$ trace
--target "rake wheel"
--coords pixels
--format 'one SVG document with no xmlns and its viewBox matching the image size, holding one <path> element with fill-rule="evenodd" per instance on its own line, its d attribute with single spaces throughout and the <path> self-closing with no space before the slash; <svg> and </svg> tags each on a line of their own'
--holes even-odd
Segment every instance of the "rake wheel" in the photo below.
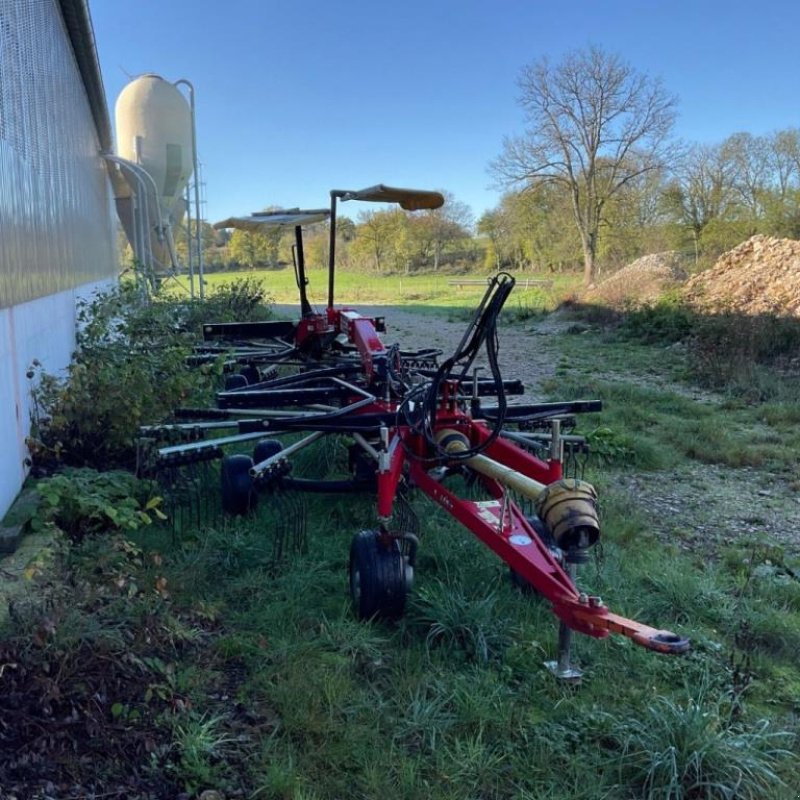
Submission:
<svg viewBox="0 0 800 800">
<path fill-rule="evenodd" d="M 238 516 L 244 515 L 253 509 L 256 504 L 257 496 L 253 489 L 253 482 L 249 472 L 254 462 L 249 456 L 237 454 L 224 457 L 221 464 L 221 494 L 223 511 L 228 514 Z"/>
<path fill-rule="evenodd" d="M 357 617 L 363 621 L 374 618 L 397 619 L 403 615 L 409 585 L 408 568 L 398 541 L 373 530 L 365 530 L 356 534 L 351 542 L 349 569 L 350 594 Z"/>
</svg>

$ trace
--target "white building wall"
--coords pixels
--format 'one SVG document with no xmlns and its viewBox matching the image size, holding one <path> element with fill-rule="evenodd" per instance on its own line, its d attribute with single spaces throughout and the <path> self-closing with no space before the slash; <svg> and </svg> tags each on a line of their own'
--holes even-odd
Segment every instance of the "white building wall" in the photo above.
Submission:
<svg viewBox="0 0 800 800">
<path fill-rule="evenodd" d="M 5 444 L 0 450 L 0 518 L 13 501 L 27 474 L 28 466 L 28 452 L 25 442 L 29 432 L 32 408 L 31 382 L 27 377 L 27 371 L 36 358 L 50 374 L 60 374 L 70 362 L 75 343 L 74 334 L 76 323 L 77 302 L 105 284 L 101 282 L 93 285 L 87 285 L 0 310 L 0 429 Z"/>
<path fill-rule="evenodd" d="M 38 359 L 49 373 L 57 373 L 68 365 L 74 346 L 76 299 L 116 273 L 116 228 L 112 215 L 110 189 L 92 112 L 58 0 L 0 0 L 0 442 L 0 517 L 4 514 L 25 479 L 26 441 L 30 423 L 30 386 L 25 374 L 33 359 Z"/>
</svg>

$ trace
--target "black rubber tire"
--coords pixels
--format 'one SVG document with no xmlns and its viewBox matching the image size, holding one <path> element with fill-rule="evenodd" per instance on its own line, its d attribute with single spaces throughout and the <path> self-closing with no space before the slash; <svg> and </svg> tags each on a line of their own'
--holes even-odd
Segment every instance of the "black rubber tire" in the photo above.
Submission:
<svg viewBox="0 0 800 800">
<path fill-rule="evenodd" d="M 225 377 L 224 388 L 225 391 L 232 391 L 246 387 L 248 384 L 246 377 L 240 374 L 233 374 Z"/>
<path fill-rule="evenodd" d="M 253 452 L 253 462 L 257 464 L 278 453 L 283 449 L 281 442 L 273 438 L 265 438 L 258 441 Z"/>
<path fill-rule="evenodd" d="M 249 472 L 254 462 L 249 456 L 240 454 L 223 457 L 221 464 L 221 489 L 222 507 L 225 514 L 240 516 L 246 514 L 255 508 L 257 498 L 252 479 Z"/>
<path fill-rule="evenodd" d="M 261 378 L 258 368 L 252 365 L 248 365 L 241 368 L 239 374 L 245 378 L 249 386 L 260 382 Z"/>
<path fill-rule="evenodd" d="M 366 530 L 358 533 L 352 538 L 349 566 L 350 592 L 356 616 L 363 621 L 374 618 L 397 619 L 403 615 L 408 591 L 407 567 L 398 540 L 382 538 L 376 530 Z"/>
</svg>

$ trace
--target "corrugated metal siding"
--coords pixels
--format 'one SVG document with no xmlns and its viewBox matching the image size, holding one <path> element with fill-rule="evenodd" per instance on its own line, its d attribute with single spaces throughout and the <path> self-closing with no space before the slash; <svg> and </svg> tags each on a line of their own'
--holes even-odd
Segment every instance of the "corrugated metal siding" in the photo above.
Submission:
<svg viewBox="0 0 800 800">
<path fill-rule="evenodd" d="M 57 0 L 0 0 L 0 309 L 85 284 L 113 274 L 116 268 L 116 243 L 109 189 L 93 117 Z"/>
</svg>

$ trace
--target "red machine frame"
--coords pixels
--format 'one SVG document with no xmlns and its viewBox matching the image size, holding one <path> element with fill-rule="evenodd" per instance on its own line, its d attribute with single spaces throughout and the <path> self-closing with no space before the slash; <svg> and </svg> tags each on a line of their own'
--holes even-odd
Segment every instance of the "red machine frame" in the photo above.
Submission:
<svg viewBox="0 0 800 800">
<path fill-rule="evenodd" d="M 238 441 L 280 431 L 311 431 L 307 439 L 260 461 L 249 461 L 246 490 L 251 491 L 275 475 L 274 466 L 286 462 L 287 454 L 329 432 L 355 437 L 374 461 L 377 496 L 377 527 L 351 549 L 351 589 L 353 578 L 352 553 L 365 546 L 377 548 L 372 555 L 382 558 L 388 553 L 406 577 L 413 566 L 413 554 L 399 555 L 398 532 L 392 529 L 393 512 L 400 483 L 417 488 L 445 510 L 502 559 L 519 578 L 548 600 L 560 621 L 559 660 L 550 666 L 558 676 L 570 679 L 581 675 L 569 662 L 569 633 L 573 630 L 597 638 L 619 633 L 648 649 L 662 653 L 684 653 L 690 648 L 688 639 L 612 613 L 599 597 L 582 593 L 575 585 L 575 564 L 580 562 L 547 539 L 512 497 L 504 472 L 515 475 L 514 480 L 544 487 L 561 486 L 593 497 L 591 486 L 563 481 L 558 422 L 553 424 L 550 458 L 545 461 L 506 438 L 478 401 L 480 383 L 475 372 L 470 381 L 464 376 L 474 357 L 473 351 L 460 376 L 446 375 L 442 383 L 431 389 L 435 396 L 434 424 L 424 433 L 400 414 L 408 399 L 390 380 L 393 354 L 380 340 L 384 320 L 364 317 L 352 309 L 334 307 L 334 270 L 337 200 L 361 200 L 396 203 L 409 210 L 438 208 L 444 200 L 439 193 L 394 189 L 382 185 L 359 191 L 331 191 L 328 304 L 324 315 L 314 312 L 307 298 L 301 225 L 328 218 L 327 210 L 278 212 L 227 220 L 216 227 L 243 227 L 250 230 L 279 218 L 296 230 L 295 264 L 302 316 L 288 341 L 289 356 L 314 360 L 298 377 L 262 381 L 253 386 L 220 393 L 215 419 L 237 413 Z M 459 498 L 440 478 L 440 472 L 454 462 L 472 473 L 489 495 L 489 501 Z M 493 282 L 472 322 L 474 341 L 484 346 L 485 334 L 476 335 L 493 291 L 502 286 L 506 297 L 514 283 L 511 278 Z M 338 366 L 329 367 L 325 357 L 336 347 L 351 348 L 352 360 L 337 373 Z M 258 327 L 206 325 L 212 336 L 235 336 Z M 459 458 L 458 449 L 480 453 L 494 470 L 486 473 L 474 467 L 475 459 Z M 585 539 L 575 551 L 584 551 L 599 535 L 590 522 L 589 540 L 580 521 L 573 524 Z M 200 452 L 202 445 L 193 444 L 183 448 L 163 448 L 163 458 L 184 457 L 189 447 Z M 442 436 L 456 436 L 460 442 L 452 454 L 433 442 Z M 559 419 L 559 403 L 536 406 L 541 417 Z M 396 575 L 386 596 L 405 591 Z M 291 403 L 303 411 L 262 411 Z M 246 409 L 263 409 L 253 419 L 245 419 Z M 563 405 L 567 410 L 587 401 Z M 402 608 L 393 597 L 391 609 Z M 335 404 L 320 409 L 319 402 Z"/>
</svg>

